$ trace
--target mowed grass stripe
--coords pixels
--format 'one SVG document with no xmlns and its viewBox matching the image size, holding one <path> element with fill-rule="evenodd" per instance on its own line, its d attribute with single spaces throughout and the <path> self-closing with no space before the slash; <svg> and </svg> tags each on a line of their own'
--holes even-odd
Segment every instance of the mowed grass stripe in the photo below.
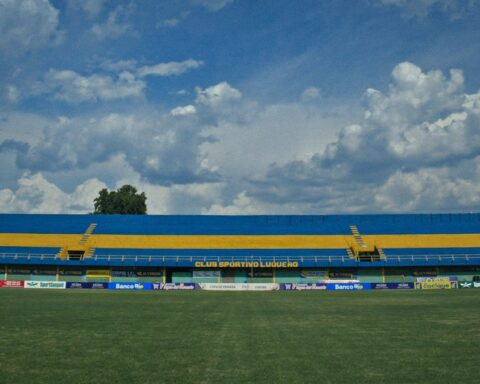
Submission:
<svg viewBox="0 0 480 384">
<path fill-rule="evenodd" d="M 478 364 L 480 360 L 480 290 L 424 291 L 300 292 L 147 292 L 87 291 L 46 291 L 3 289 L 0 293 L 0 383 L 270 383 L 470 383 L 478 380 Z"/>
</svg>

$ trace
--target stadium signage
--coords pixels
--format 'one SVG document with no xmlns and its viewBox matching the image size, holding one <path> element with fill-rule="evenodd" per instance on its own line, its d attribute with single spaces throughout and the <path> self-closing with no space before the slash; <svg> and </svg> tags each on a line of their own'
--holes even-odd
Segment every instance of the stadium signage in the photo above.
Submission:
<svg viewBox="0 0 480 384">
<path fill-rule="evenodd" d="M 24 288 L 35 289 L 65 289 L 66 287 L 66 282 L 48 281 L 25 281 L 24 286 Z"/>
<path fill-rule="evenodd" d="M 460 282 L 459 284 L 459 288 L 480 288 L 480 282 Z"/>
<path fill-rule="evenodd" d="M 195 283 L 153 283 L 152 285 L 152 289 L 157 290 L 194 290 L 195 288 Z"/>
<path fill-rule="evenodd" d="M 432 289 L 448 289 L 457 288 L 457 282 L 445 281 L 431 281 L 429 282 L 416 282 L 415 285 L 415 289 L 421 289 L 425 290 Z"/>
<path fill-rule="evenodd" d="M 209 290 L 232 291 L 264 291 L 277 290 L 280 288 L 279 284 L 269 283 L 260 284 L 254 283 L 249 283 L 251 284 L 245 283 L 199 283 L 198 286 L 203 290 Z"/>
<path fill-rule="evenodd" d="M 330 283 L 325 285 L 327 285 L 327 290 L 364 290 L 371 289 L 371 284 L 369 283 L 354 283 L 350 284 L 342 283 Z"/>
<path fill-rule="evenodd" d="M 197 261 L 195 263 L 195 267 L 202 268 L 298 268 L 299 264 L 298 262 L 217 262 L 215 261 L 211 262 L 207 262 Z"/>
<path fill-rule="evenodd" d="M 324 290 L 328 289 L 326 284 L 316 283 L 294 283 L 290 284 L 286 283 L 280 285 L 280 289 L 283 290 Z"/>
<path fill-rule="evenodd" d="M 328 276 L 328 271 L 324 270 L 304 270 L 300 271 L 301 278 L 311 278 L 322 279 Z"/>
<path fill-rule="evenodd" d="M 108 283 L 102 283 L 82 282 L 67 282 L 66 284 L 66 288 L 69 289 L 105 289 L 108 287 Z"/>
<path fill-rule="evenodd" d="M 407 283 L 409 282 L 405 283 L 372 283 L 372 289 L 384 290 L 385 289 L 411 289 L 415 288 L 413 283 Z"/>
<path fill-rule="evenodd" d="M 0 288 L 23 288 L 24 286 L 24 281 L 14 280 L 0 280 Z"/>
<path fill-rule="evenodd" d="M 152 289 L 152 283 L 145 283 L 127 282 L 123 282 L 121 283 L 108 283 L 108 289 L 123 290 L 148 290 Z"/>
</svg>

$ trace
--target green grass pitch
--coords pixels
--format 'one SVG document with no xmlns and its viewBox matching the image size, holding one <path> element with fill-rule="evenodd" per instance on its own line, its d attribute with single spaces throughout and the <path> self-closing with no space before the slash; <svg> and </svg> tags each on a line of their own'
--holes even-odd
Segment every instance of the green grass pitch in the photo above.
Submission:
<svg viewBox="0 0 480 384">
<path fill-rule="evenodd" d="M 304 292 L 176 292 L 56 291 L 4 289 L 0 291 L 0 383 L 130 383 L 437 383 L 477 383 L 480 376 L 480 290 L 424 291 Z"/>
</svg>

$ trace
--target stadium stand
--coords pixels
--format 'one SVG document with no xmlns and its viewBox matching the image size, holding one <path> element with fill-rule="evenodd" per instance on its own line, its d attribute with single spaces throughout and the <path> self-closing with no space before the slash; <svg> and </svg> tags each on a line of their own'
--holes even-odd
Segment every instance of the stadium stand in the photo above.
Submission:
<svg viewBox="0 0 480 384">
<path fill-rule="evenodd" d="M 93 281 L 196 282 L 314 282 L 324 279 L 354 279 L 371 282 L 412 281 L 419 276 L 457 276 L 461 279 L 470 280 L 480 273 L 480 214 L 359 215 L 305 216 L 186 216 L 100 215 L 36 215 L 0 214 L 0 279 L 40 280 Z"/>
</svg>

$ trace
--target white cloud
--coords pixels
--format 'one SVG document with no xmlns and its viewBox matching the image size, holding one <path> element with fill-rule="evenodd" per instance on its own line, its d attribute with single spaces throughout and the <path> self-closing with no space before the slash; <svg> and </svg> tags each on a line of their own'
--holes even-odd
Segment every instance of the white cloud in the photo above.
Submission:
<svg viewBox="0 0 480 384">
<path fill-rule="evenodd" d="M 21 93 L 19 89 L 16 86 L 12 85 L 8 85 L 7 87 L 6 85 L 5 96 L 6 100 L 10 103 L 14 104 L 18 102 L 21 98 Z"/>
<path fill-rule="evenodd" d="M 231 204 L 225 206 L 217 202 L 212 205 L 207 209 L 204 209 L 202 213 L 212 215 L 245 215 L 249 214 L 252 215 L 261 213 L 266 211 L 265 206 L 260 203 L 247 195 L 246 191 L 242 191 L 235 197 Z"/>
<path fill-rule="evenodd" d="M 480 206 L 480 180 L 477 175 L 474 179 L 460 177 L 446 167 L 440 169 L 423 169 L 417 172 L 404 172 L 398 171 L 391 176 L 381 187 L 376 190 L 374 197 L 374 204 L 384 210 L 394 212 L 401 212 L 424 211 L 424 212 L 445 210 L 447 206 L 451 211 L 470 210 L 471 208 Z M 477 174 L 480 170 L 477 163 L 476 170 Z"/>
<path fill-rule="evenodd" d="M 196 114 L 197 110 L 196 110 L 195 106 L 191 105 L 186 105 L 188 106 L 180 106 L 173 109 L 170 112 L 172 116 L 186 116 Z"/>
<path fill-rule="evenodd" d="M 100 68 L 109 73 L 100 72 L 89 75 L 83 75 L 71 70 L 63 70 L 51 69 L 44 75 L 43 79 L 21 89 L 12 84 L 6 86 L 3 93 L 6 101 L 13 104 L 24 98 L 46 94 L 51 95 L 53 99 L 69 103 L 74 103 L 116 100 L 130 98 L 143 97 L 147 84 L 144 78 L 148 76 L 178 76 L 190 70 L 198 68 L 203 65 L 202 61 L 189 59 L 181 62 L 173 62 L 161 63 L 149 66 L 138 67 L 137 61 L 133 60 L 106 61 L 100 64 Z"/>
<path fill-rule="evenodd" d="M 319 88 L 317 87 L 311 86 L 313 87 L 309 87 L 304 90 L 301 96 L 301 100 L 305 102 L 307 102 L 319 99 L 321 96 L 321 92 Z"/>
<path fill-rule="evenodd" d="M 386 6 L 393 6 L 402 9 L 406 17 L 426 18 L 433 10 L 438 10 L 449 14 L 451 19 L 456 19 L 462 17 L 470 8 L 477 6 L 480 2 L 477 0 L 369 0 L 371 3 Z"/>
<path fill-rule="evenodd" d="M 93 165 L 108 162 L 116 156 L 122 156 L 126 165 L 130 167 L 144 179 L 153 184 L 168 185 L 218 181 L 219 177 L 214 168 L 209 166 L 200 150 L 201 145 L 212 140 L 197 127 L 188 125 L 180 119 L 171 118 L 167 115 L 159 115 L 152 110 L 148 115 L 130 115 L 110 114 L 98 119 L 65 119 L 49 125 L 42 131 L 42 136 L 33 144 L 27 144 L 22 141 L 8 141 L 0 142 L 6 149 L 16 152 L 16 164 L 19 169 L 33 171 L 56 172 L 75 171 L 88 168 Z"/>
<path fill-rule="evenodd" d="M 307 208 L 347 212 L 381 210 L 420 210 L 426 207 L 436 210 L 463 209 L 475 209 L 479 203 L 475 197 L 477 175 L 471 176 L 471 169 L 478 169 L 477 158 L 480 154 L 480 93 L 467 95 L 463 91 L 464 81 L 462 71 L 452 69 L 447 77 L 440 71 L 423 71 L 413 63 L 399 63 L 392 72 L 392 81 L 386 93 L 373 89 L 366 90 L 364 119 L 360 123 L 346 126 L 326 148 L 312 155 L 306 160 L 291 161 L 285 164 L 272 164 L 266 176 L 257 178 L 248 194 L 263 201 L 278 204 L 295 202 Z M 410 203 L 403 203 L 401 197 L 406 198 Z"/>
<path fill-rule="evenodd" d="M 107 186 L 97 179 L 90 179 L 78 185 L 72 194 L 68 194 L 61 190 L 54 184 L 45 179 L 41 173 L 31 174 L 27 173 L 18 180 L 18 188 L 14 191 L 10 189 L 0 189 L 0 211 L 4 212 L 31 213 L 87 213 L 93 211 L 93 200 L 97 195 L 99 190 Z"/>
<path fill-rule="evenodd" d="M 156 24 L 156 28 L 171 28 L 175 27 L 180 23 L 180 19 L 176 18 L 168 18 L 170 19 L 165 19 L 157 22 Z"/>
<path fill-rule="evenodd" d="M 47 0 L 0 0 L 0 49 L 10 54 L 16 54 L 58 43 L 63 38 L 63 33 L 58 30 L 59 20 L 59 11 Z"/>
<path fill-rule="evenodd" d="M 67 70 L 50 70 L 45 76 L 44 81 L 36 85 L 33 94 L 52 94 L 54 99 L 60 100 L 70 103 L 76 103 L 88 101 L 107 101 L 142 96 L 146 85 L 144 81 L 138 79 L 132 74 L 126 71 L 122 72 L 116 77 L 105 75 L 94 74 L 89 76 L 83 76 L 73 71 Z"/>
<path fill-rule="evenodd" d="M 136 31 L 134 30 L 133 26 L 129 20 L 130 17 L 133 12 L 133 7 L 131 6 L 126 7 L 121 4 L 109 13 L 104 23 L 97 23 L 92 26 L 91 31 L 96 38 L 100 40 L 113 39 L 117 39 L 125 35 L 136 35 Z"/>
<path fill-rule="evenodd" d="M 197 87 L 196 90 L 197 95 L 196 102 L 210 107 L 215 108 L 219 107 L 227 103 L 240 99 L 242 95 L 240 91 L 232 87 L 226 82 L 222 82 L 213 86 L 203 89 Z"/>
<path fill-rule="evenodd" d="M 107 71 L 116 72 L 120 72 L 127 71 L 131 72 L 136 71 L 137 65 L 137 64 L 136 60 L 120 60 L 116 61 L 108 60 L 100 64 L 101 68 Z"/>
<path fill-rule="evenodd" d="M 194 3 L 202 6 L 206 8 L 211 11 L 217 11 L 223 8 L 234 1 L 235 0 L 193 0 Z"/>
<path fill-rule="evenodd" d="M 197 183 L 166 186 L 154 185 L 138 178 L 138 176 L 132 176 L 134 177 L 122 179 L 117 182 L 116 187 L 126 184 L 135 185 L 139 191 L 144 191 L 147 197 L 147 208 L 149 214 L 172 214 L 172 212 L 179 214 L 187 214 L 202 213 L 202 207 L 207 207 L 212 205 L 216 201 L 221 200 L 221 195 L 225 185 L 221 183 Z"/>
<path fill-rule="evenodd" d="M 96 16 L 101 12 L 106 2 L 106 0 L 68 0 L 68 4 L 75 9 L 81 9 L 85 12 L 91 17 L 95 17 Z"/>
<path fill-rule="evenodd" d="M 164 77 L 169 76 L 180 75 L 190 70 L 199 68 L 203 65 L 202 61 L 191 59 L 180 62 L 173 62 L 161 63 L 154 65 L 148 66 L 144 66 L 138 69 L 137 73 L 139 77 L 152 76 L 160 76 Z"/>
</svg>

